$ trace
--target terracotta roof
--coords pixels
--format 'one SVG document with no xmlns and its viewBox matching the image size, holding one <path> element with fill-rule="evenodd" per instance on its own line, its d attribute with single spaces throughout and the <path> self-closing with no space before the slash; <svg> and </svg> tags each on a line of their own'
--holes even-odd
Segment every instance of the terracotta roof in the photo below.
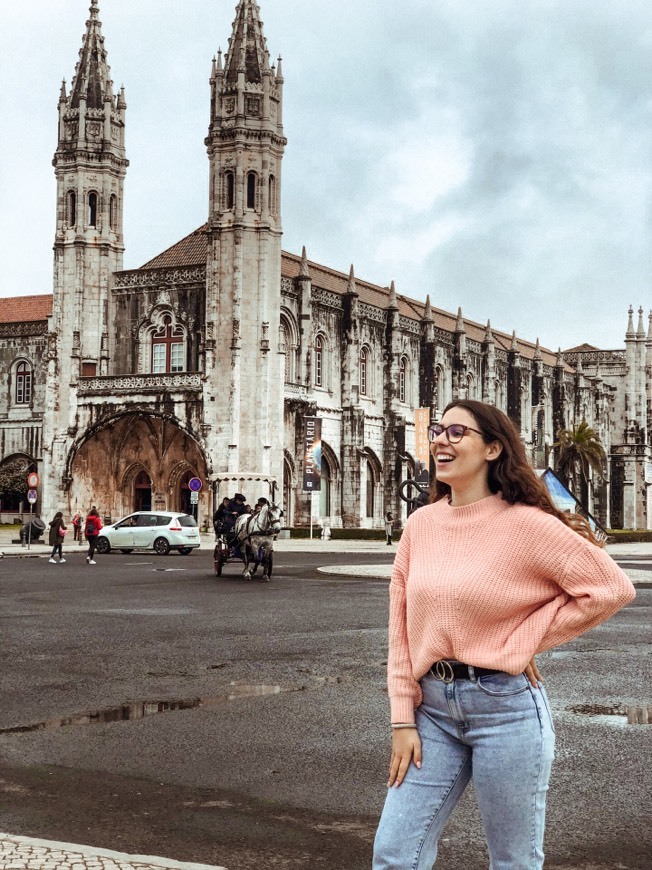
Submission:
<svg viewBox="0 0 652 870">
<path fill-rule="evenodd" d="M 146 263 L 140 268 L 144 269 L 202 265 L 206 263 L 206 256 L 207 240 L 206 235 L 207 223 L 200 227 Z"/>
<path fill-rule="evenodd" d="M 206 236 L 207 224 L 205 224 L 145 264 L 140 268 L 158 268 L 200 265 L 205 263 L 207 241 Z M 314 286 L 342 295 L 346 293 L 350 276 L 308 260 L 308 270 Z M 387 308 L 389 300 L 389 288 L 372 284 L 356 277 L 355 281 L 361 302 L 381 308 Z M 418 321 L 422 320 L 426 303 L 397 294 L 397 300 L 400 314 Z M 295 279 L 299 274 L 301 266 L 301 256 L 282 251 L 282 276 Z M 457 315 L 432 307 L 435 327 L 453 333 L 456 327 Z M 484 341 L 486 326 L 463 318 L 467 338 L 480 343 Z M 510 350 L 512 343 L 512 335 L 492 329 L 495 346 L 506 351 Z M 533 359 L 535 354 L 535 343 L 522 340 L 517 337 L 516 341 L 519 352 L 524 358 Z M 542 362 L 553 367 L 556 363 L 557 353 L 542 347 L 540 351 Z M 567 371 L 574 370 L 566 364 Z"/>
<path fill-rule="evenodd" d="M 0 298 L 0 323 L 10 323 L 44 321 L 52 314 L 52 294 L 16 297 Z"/>
<path fill-rule="evenodd" d="M 564 350 L 563 353 L 593 352 L 601 349 L 587 343 L 584 343 L 575 347 Z"/>
</svg>

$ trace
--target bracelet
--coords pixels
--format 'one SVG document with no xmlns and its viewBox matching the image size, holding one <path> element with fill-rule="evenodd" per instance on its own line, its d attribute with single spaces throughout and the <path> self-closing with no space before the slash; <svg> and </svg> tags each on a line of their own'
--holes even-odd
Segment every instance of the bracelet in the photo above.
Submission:
<svg viewBox="0 0 652 870">
<path fill-rule="evenodd" d="M 396 724 L 391 724 L 391 729 L 400 729 L 405 728 L 412 729 L 416 729 L 417 727 L 415 723 L 398 723 Z"/>
</svg>

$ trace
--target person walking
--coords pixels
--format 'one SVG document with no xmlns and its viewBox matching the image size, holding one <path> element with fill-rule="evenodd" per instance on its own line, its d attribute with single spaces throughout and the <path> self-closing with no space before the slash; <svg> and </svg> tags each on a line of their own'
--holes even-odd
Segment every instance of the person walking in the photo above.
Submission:
<svg viewBox="0 0 652 870">
<path fill-rule="evenodd" d="M 96 508 L 92 507 L 85 521 L 85 534 L 89 547 L 86 559 L 88 564 L 95 565 L 94 555 L 96 547 L 98 535 L 102 527 L 102 523 Z"/>
<path fill-rule="evenodd" d="M 57 511 L 49 525 L 49 543 L 52 548 L 51 554 L 49 560 L 50 563 L 56 564 L 55 555 L 58 554 L 59 558 L 59 563 L 64 563 L 67 561 L 63 557 L 62 547 L 65 535 L 67 530 L 63 520 L 63 515 L 61 511 Z"/>
<path fill-rule="evenodd" d="M 388 547 L 392 545 L 393 519 L 392 512 L 388 511 L 385 517 L 385 531 L 387 539 L 386 544 L 387 542 Z"/>
<path fill-rule="evenodd" d="M 77 510 L 74 515 L 71 522 L 73 527 L 74 535 L 73 540 L 81 542 L 81 531 L 82 517 L 81 513 Z"/>
<path fill-rule="evenodd" d="M 390 586 L 388 681 L 392 729 L 392 747 L 387 796 L 374 843 L 373 870 L 431 870 L 437 856 L 438 842 L 445 823 L 471 780 L 477 797 L 493 870 L 539 870 L 542 866 L 546 796 L 554 749 L 554 734 L 549 703 L 534 655 L 569 641 L 607 619 L 636 596 L 630 580 L 599 545 L 585 519 L 559 512 L 529 464 L 518 431 L 506 415 L 492 406 L 471 399 L 449 403 L 440 421 L 428 428 L 435 468 L 430 504 L 410 515 L 398 546 Z"/>
</svg>

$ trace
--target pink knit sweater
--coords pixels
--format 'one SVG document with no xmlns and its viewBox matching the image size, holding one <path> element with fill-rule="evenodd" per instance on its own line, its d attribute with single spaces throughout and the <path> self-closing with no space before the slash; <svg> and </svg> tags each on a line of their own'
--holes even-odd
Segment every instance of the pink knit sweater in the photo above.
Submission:
<svg viewBox="0 0 652 870">
<path fill-rule="evenodd" d="M 463 507 L 452 507 L 446 499 L 420 509 L 409 517 L 397 551 L 390 587 L 388 683 L 392 722 L 413 722 L 415 708 L 422 702 L 419 680 L 436 660 L 454 659 L 476 666 L 497 669 L 516 674 L 522 672 L 534 654 L 566 642 L 607 619 L 636 596 L 630 580 L 604 551 L 592 544 L 557 519 L 535 507 L 508 504 L 497 494 Z"/>
</svg>

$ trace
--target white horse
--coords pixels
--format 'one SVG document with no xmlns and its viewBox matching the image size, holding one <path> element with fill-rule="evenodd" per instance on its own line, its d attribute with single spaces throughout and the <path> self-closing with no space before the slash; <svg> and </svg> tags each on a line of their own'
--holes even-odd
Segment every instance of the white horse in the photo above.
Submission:
<svg viewBox="0 0 652 870">
<path fill-rule="evenodd" d="M 280 507 L 273 503 L 269 505 L 264 505 L 258 513 L 241 515 L 236 521 L 234 529 L 236 543 L 239 547 L 244 559 L 244 566 L 243 578 L 249 581 L 260 563 L 263 567 L 262 581 L 269 581 L 273 562 L 273 542 L 281 529 L 281 519 L 283 512 Z M 249 571 L 249 564 L 254 563 L 253 571 Z"/>
</svg>

